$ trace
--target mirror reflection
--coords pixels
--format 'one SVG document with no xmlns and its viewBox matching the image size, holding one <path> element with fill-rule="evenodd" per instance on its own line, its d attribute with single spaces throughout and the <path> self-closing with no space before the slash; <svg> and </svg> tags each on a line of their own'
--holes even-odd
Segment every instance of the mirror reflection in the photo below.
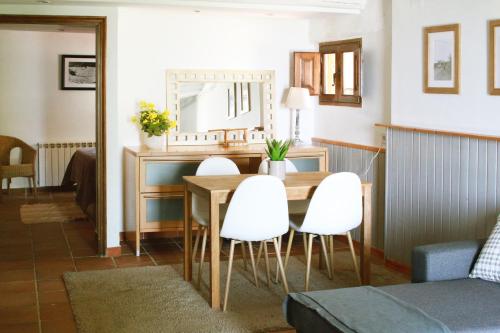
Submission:
<svg viewBox="0 0 500 333">
<path fill-rule="evenodd" d="M 245 128 L 252 129 L 262 127 L 263 93 L 263 84 L 259 82 L 183 82 L 179 83 L 180 115 L 180 126 L 179 131 L 191 133 L 196 132 L 208 132 L 209 130 L 233 128 Z"/>
</svg>

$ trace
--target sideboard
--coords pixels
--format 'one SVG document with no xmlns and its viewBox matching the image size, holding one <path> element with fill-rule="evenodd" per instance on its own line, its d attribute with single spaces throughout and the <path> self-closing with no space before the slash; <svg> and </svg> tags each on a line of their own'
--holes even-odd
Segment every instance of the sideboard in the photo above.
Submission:
<svg viewBox="0 0 500 333">
<path fill-rule="evenodd" d="M 124 159 L 125 169 L 125 213 L 124 238 L 131 247 L 136 255 L 140 255 L 140 241 L 149 233 L 160 233 L 165 236 L 176 237 L 182 237 L 183 233 L 184 209 L 184 186 L 182 177 L 188 175 L 195 175 L 196 170 L 201 161 L 212 156 L 220 156 L 229 158 L 237 164 L 241 173 L 256 173 L 262 160 L 266 158 L 265 145 L 261 144 L 253 144 L 245 146 L 225 147 L 217 145 L 209 146 L 169 146 L 167 150 L 150 150 L 145 147 L 125 147 Z M 328 154 L 326 148 L 315 146 L 295 146 L 290 148 L 287 156 L 295 165 L 299 171 L 328 171 Z"/>
</svg>

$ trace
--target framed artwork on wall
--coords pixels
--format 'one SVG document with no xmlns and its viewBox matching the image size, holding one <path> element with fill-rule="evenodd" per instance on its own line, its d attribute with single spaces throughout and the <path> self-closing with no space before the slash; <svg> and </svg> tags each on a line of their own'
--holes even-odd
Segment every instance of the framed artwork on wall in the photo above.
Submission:
<svg viewBox="0 0 500 333">
<path fill-rule="evenodd" d="M 96 90 L 96 57 L 87 55 L 62 55 L 61 62 L 61 90 Z"/>
<path fill-rule="evenodd" d="M 489 62 L 488 75 L 488 81 L 489 93 L 492 95 L 500 95 L 500 20 L 494 20 L 489 22 L 489 56 L 488 64 Z"/>
<path fill-rule="evenodd" d="M 459 24 L 451 24 L 453 25 L 434 26 L 424 28 L 424 43 L 423 47 L 424 71 L 424 93 L 451 94 L 459 94 L 460 86 L 460 28 Z"/>
</svg>

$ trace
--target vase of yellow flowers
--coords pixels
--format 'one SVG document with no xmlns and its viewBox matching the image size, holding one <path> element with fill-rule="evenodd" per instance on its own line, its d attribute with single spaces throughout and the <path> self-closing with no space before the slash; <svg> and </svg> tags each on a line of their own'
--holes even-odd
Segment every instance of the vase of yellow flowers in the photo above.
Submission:
<svg viewBox="0 0 500 333">
<path fill-rule="evenodd" d="M 145 101 L 139 101 L 139 107 L 140 111 L 137 115 L 133 116 L 132 121 L 138 124 L 142 132 L 142 140 L 144 145 L 151 149 L 166 149 L 168 144 L 168 135 L 171 129 L 176 127 L 176 121 L 169 118 L 170 113 L 167 108 L 162 111 L 156 109 L 155 103 L 149 103 Z"/>
</svg>

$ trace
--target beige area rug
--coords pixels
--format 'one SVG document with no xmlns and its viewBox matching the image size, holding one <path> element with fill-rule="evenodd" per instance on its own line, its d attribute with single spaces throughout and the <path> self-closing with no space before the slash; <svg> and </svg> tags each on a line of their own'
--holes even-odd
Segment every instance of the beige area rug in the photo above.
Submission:
<svg viewBox="0 0 500 333">
<path fill-rule="evenodd" d="M 63 222 L 70 222 L 78 220 L 85 220 L 86 216 L 74 201 L 66 201 L 68 202 L 46 203 L 25 204 L 20 207 L 20 213 L 21 221 L 25 224 L 54 223 Z"/>
<path fill-rule="evenodd" d="M 233 269 L 228 308 L 226 313 L 211 310 L 207 302 L 208 292 L 206 281 L 208 281 L 208 265 L 205 265 L 201 290 L 197 290 L 192 284 L 182 280 L 182 265 L 117 269 L 113 270 L 65 273 L 64 278 L 70 298 L 79 333 L 102 332 L 258 332 L 266 332 L 289 328 L 283 315 L 282 304 L 285 294 L 280 285 L 272 283 L 269 289 L 266 284 L 263 263 L 260 268 L 260 289 L 254 286 L 250 267 L 245 271 L 241 260 L 236 260 Z M 355 286 L 355 278 L 347 254 L 336 255 L 337 270 L 333 281 L 316 269 L 311 270 L 311 290 L 317 290 Z M 305 267 L 300 257 L 291 258 L 287 272 L 290 291 L 303 291 Z M 376 284 L 388 284 L 384 281 L 385 267 L 375 267 Z M 222 269 L 221 289 L 224 289 L 227 266 L 227 261 L 221 263 Z M 392 282 L 405 282 L 399 281 L 393 277 Z"/>
</svg>

